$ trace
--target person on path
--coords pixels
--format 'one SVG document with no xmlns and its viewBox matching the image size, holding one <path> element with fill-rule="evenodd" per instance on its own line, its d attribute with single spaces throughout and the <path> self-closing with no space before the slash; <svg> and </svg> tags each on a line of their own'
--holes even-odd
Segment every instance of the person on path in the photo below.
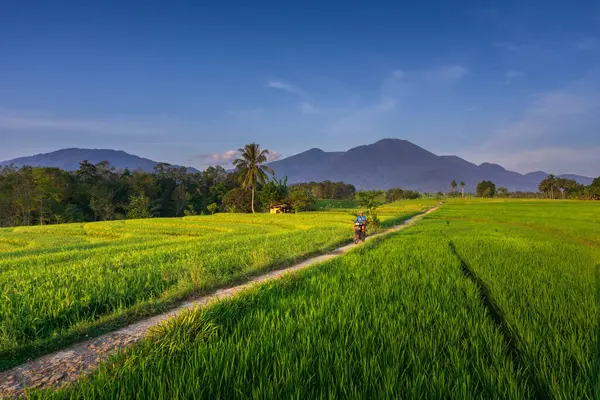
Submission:
<svg viewBox="0 0 600 400">
<path fill-rule="evenodd" d="M 367 222 L 367 219 L 362 210 L 360 210 L 359 213 L 354 222 L 357 223 L 359 223 L 361 226 L 362 233 L 365 234 Z"/>
</svg>

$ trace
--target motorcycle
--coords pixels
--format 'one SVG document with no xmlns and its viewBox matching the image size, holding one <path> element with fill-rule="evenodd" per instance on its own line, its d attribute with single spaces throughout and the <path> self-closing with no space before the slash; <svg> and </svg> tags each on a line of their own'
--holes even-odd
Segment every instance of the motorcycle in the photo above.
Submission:
<svg viewBox="0 0 600 400">
<path fill-rule="evenodd" d="M 365 241 L 366 234 L 361 223 L 355 221 L 354 226 L 354 243 L 357 244 L 361 241 Z"/>
</svg>

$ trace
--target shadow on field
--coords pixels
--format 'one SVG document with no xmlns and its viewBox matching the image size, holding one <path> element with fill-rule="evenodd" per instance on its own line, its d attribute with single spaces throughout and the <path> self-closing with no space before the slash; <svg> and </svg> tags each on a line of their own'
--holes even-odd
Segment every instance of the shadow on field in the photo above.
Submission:
<svg viewBox="0 0 600 400">
<path fill-rule="evenodd" d="M 453 242 L 449 241 L 448 245 L 451 252 L 460 262 L 463 275 L 474 283 L 478 289 L 481 302 L 487 310 L 490 317 L 502 335 L 506 343 L 507 351 L 514 363 L 515 367 L 527 371 L 530 383 L 532 383 L 533 391 L 533 398 L 540 399 L 544 399 L 551 398 L 549 389 L 538 380 L 534 370 L 527 363 L 519 349 L 520 338 L 516 334 L 509 326 L 504 317 L 503 312 L 490 296 L 490 291 L 483 281 L 481 280 L 458 252 Z"/>
</svg>

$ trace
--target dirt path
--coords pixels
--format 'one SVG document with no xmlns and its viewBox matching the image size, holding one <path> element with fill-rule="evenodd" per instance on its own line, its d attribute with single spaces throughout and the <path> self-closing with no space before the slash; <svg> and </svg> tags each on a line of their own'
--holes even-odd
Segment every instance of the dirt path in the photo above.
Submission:
<svg viewBox="0 0 600 400">
<path fill-rule="evenodd" d="M 115 352 L 140 340 L 148 333 L 149 329 L 156 326 L 186 310 L 204 306 L 224 298 L 232 297 L 237 293 L 252 286 L 277 279 L 286 274 L 305 269 L 316 264 L 328 261 L 345 253 L 358 245 L 349 244 L 326 254 L 312 258 L 286 268 L 270 272 L 253 278 L 246 283 L 231 287 L 218 290 L 213 293 L 184 303 L 172 310 L 124 327 L 120 329 L 74 345 L 59 351 L 28 362 L 7 371 L 0 373 L 0 398 L 23 396 L 25 388 L 40 388 L 59 387 L 93 371 L 99 363 Z M 403 224 L 395 226 L 381 233 L 367 237 L 367 241 L 402 229 L 413 224 L 424 216 L 439 208 L 435 207 L 423 213 L 406 220 Z"/>
</svg>

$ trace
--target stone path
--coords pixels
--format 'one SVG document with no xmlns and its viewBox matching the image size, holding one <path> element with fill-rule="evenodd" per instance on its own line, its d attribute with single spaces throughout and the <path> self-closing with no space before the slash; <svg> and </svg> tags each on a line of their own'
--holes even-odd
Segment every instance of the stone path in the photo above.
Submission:
<svg viewBox="0 0 600 400">
<path fill-rule="evenodd" d="M 100 362 L 119 350 L 129 346 L 142 339 L 150 329 L 177 315 L 183 311 L 204 306 L 235 295 L 235 294 L 252 286 L 277 279 L 284 275 L 305 269 L 316 264 L 328 261 L 345 253 L 358 245 L 350 244 L 333 251 L 304 261 L 286 268 L 274 271 L 255 277 L 243 284 L 218 290 L 211 294 L 185 302 L 171 311 L 137 322 L 114 331 L 71 346 L 67 348 L 31 361 L 4 372 L 0 373 L 0 399 L 23 396 L 25 388 L 56 388 L 73 381 L 94 370 Z M 413 224 L 424 216 L 439 208 L 435 207 L 381 233 L 367 237 L 367 241 L 402 229 Z"/>
</svg>

